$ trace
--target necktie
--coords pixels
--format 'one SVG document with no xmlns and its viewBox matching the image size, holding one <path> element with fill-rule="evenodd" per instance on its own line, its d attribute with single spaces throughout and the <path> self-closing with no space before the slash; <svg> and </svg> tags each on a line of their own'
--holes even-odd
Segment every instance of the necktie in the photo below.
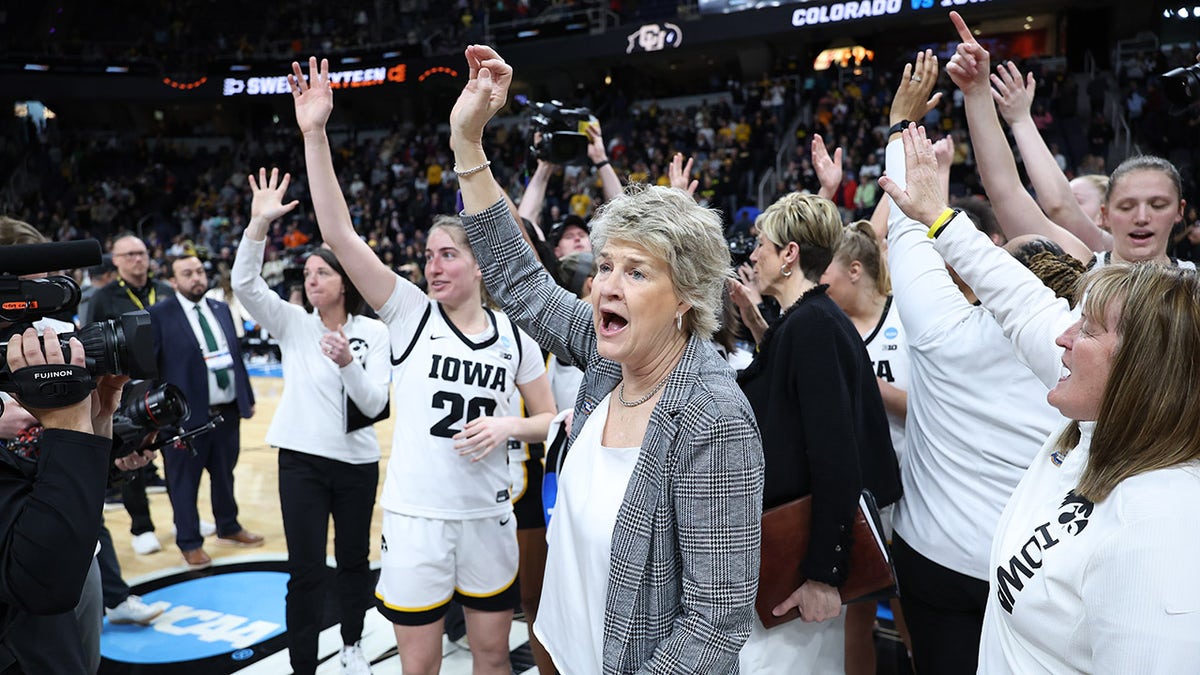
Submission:
<svg viewBox="0 0 1200 675">
<path fill-rule="evenodd" d="M 218 345 L 210 325 L 201 309 L 200 304 L 194 306 L 197 313 L 199 322 L 205 341 L 207 351 L 211 353 L 217 351 Z M 215 371 L 216 380 L 218 385 L 221 389 L 227 388 L 230 382 L 229 373 L 229 369 L 227 368 Z"/>
</svg>

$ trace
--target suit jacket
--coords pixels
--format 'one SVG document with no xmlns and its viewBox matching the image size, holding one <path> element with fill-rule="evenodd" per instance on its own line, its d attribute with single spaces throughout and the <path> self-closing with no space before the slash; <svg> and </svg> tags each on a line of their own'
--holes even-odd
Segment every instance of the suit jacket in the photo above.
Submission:
<svg viewBox="0 0 1200 675">
<path fill-rule="evenodd" d="M 691 337 L 653 412 L 614 527 L 604 622 L 604 673 L 654 672 L 737 673 L 738 654 L 751 629 L 758 580 L 763 472 L 762 447 L 752 410 L 736 383 L 734 373 L 709 341 Z M 509 315 L 544 348 L 585 369 L 570 436 L 573 441 L 596 406 L 621 380 L 621 365 L 598 356 L 591 306 L 555 284 L 521 237 L 503 200 L 484 212 L 462 219 L 489 290 Z M 569 457 L 563 471 L 571 471 Z"/>
<path fill-rule="evenodd" d="M 154 332 L 155 352 L 160 381 L 176 385 L 183 391 L 190 408 L 190 415 L 181 425 L 186 430 L 201 426 L 208 421 L 209 398 L 208 373 L 200 346 L 183 308 L 173 291 L 170 296 L 149 308 Z M 241 418 L 250 418 L 254 399 L 228 304 L 209 298 L 205 299 L 223 333 L 232 357 L 237 404 Z"/>
</svg>

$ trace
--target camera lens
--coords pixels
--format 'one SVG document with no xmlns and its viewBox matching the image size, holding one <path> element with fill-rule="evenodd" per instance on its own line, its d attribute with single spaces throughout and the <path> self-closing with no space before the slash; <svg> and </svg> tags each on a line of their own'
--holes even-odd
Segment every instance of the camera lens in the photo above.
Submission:
<svg viewBox="0 0 1200 675">
<path fill-rule="evenodd" d="M 124 412 L 132 419 L 145 428 L 158 429 L 169 426 L 174 426 L 189 416 L 190 410 L 185 397 L 177 386 L 168 383 L 150 390 L 140 399 L 131 401 Z"/>
<path fill-rule="evenodd" d="M 153 379 L 158 375 L 154 358 L 153 335 L 149 314 L 144 311 L 124 313 L 119 318 L 93 323 L 81 328 L 75 335 L 84 346 L 85 365 L 93 375 L 116 374 L 126 374 L 135 379 Z M 64 355 L 69 357 L 64 339 Z"/>
<path fill-rule="evenodd" d="M 1200 98 L 1200 63 L 1185 67 L 1177 68 L 1168 72 L 1161 77 L 1165 96 L 1172 105 L 1181 108 L 1189 106 Z"/>
</svg>

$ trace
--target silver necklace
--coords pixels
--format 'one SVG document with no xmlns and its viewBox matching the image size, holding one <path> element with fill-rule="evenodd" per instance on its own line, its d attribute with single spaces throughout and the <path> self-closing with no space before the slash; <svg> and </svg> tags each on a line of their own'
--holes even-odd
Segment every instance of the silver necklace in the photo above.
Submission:
<svg viewBox="0 0 1200 675">
<path fill-rule="evenodd" d="M 624 396 L 625 384 L 623 381 L 618 392 L 618 399 L 621 405 L 628 408 L 636 407 L 644 403 L 654 396 L 664 385 L 670 374 L 667 375 L 650 391 L 641 397 L 633 401 L 627 401 Z"/>
</svg>

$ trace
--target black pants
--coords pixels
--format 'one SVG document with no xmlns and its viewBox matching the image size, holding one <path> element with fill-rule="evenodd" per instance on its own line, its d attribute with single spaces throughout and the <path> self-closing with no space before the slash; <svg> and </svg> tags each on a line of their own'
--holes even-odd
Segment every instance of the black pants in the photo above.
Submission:
<svg viewBox="0 0 1200 675">
<path fill-rule="evenodd" d="M 308 675 L 316 670 L 318 639 L 325 613 L 326 556 L 328 524 L 332 515 L 335 529 L 336 587 L 343 643 L 350 646 L 361 638 L 365 611 L 372 605 L 374 580 L 368 563 L 370 527 L 379 475 L 378 462 L 356 465 L 280 448 L 279 455 L 279 493 L 288 552 L 288 570 L 290 574 L 286 604 L 286 616 L 291 664 L 296 675 Z"/>
<path fill-rule="evenodd" d="M 893 539 L 893 555 L 903 612 L 912 640 L 915 670 L 922 675 L 957 675 L 976 672 L 981 631 L 988 593 L 988 583 L 944 567 L 921 555 L 906 544 L 897 534 Z"/>
<path fill-rule="evenodd" d="M 127 599 L 131 591 L 123 578 L 110 533 L 106 526 L 102 523 L 99 535 L 100 549 L 96 556 L 100 571 L 104 605 L 108 608 L 115 608 Z"/>
<path fill-rule="evenodd" d="M 138 471 L 126 475 L 121 488 L 121 495 L 124 506 L 131 519 L 130 532 L 135 536 L 147 532 L 151 532 L 155 529 L 151 518 L 144 477 L 146 472 Z"/>
<path fill-rule="evenodd" d="M 218 537 L 236 535 L 242 528 L 237 518 L 238 509 L 234 495 L 234 469 L 239 455 L 240 441 L 240 418 L 234 404 L 214 408 L 222 413 L 224 420 L 212 430 L 191 440 L 192 450 L 166 449 L 163 456 L 169 495 L 174 512 L 177 545 L 182 552 L 201 548 L 204 542 L 199 529 L 200 522 L 197 500 L 202 473 L 207 470 L 210 480 L 211 501 Z"/>
</svg>

